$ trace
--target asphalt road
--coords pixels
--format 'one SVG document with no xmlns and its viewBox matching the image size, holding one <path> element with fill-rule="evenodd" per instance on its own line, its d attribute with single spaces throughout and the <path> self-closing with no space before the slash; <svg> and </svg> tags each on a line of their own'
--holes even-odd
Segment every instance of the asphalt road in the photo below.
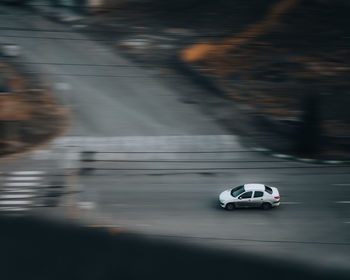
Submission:
<svg viewBox="0 0 350 280">
<path fill-rule="evenodd" d="M 233 248 L 263 254 L 295 259 L 320 265 L 348 269 L 350 262 L 350 170 L 349 166 L 315 165 L 273 158 L 247 149 L 233 136 L 209 116 L 205 114 L 196 105 L 182 102 L 187 93 L 183 87 L 175 88 L 165 81 L 174 77 L 165 77 L 153 70 L 140 67 L 123 58 L 104 44 L 74 32 L 71 27 L 57 24 L 31 12 L 1 7 L 0 22 L 0 40 L 21 45 L 23 55 L 19 58 L 55 86 L 57 97 L 72 110 L 73 124 L 67 135 L 33 156 L 1 168 L 13 176 L 18 176 L 12 172 L 34 170 L 44 171 L 43 177 L 66 161 L 64 156 L 69 156 L 74 168 L 91 171 L 75 178 L 81 187 L 80 193 L 74 197 L 80 220 L 86 223 L 97 223 L 172 238 L 182 238 L 187 242 L 229 249 Z M 281 195 L 281 207 L 268 211 L 254 210 L 240 210 L 228 212 L 219 208 L 217 198 L 221 190 L 246 182 L 259 182 L 277 186 Z M 85 151 L 94 152 L 89 154 L 90 161 L 78 161 Z M 23 183 L 29 179 L 21 174 Z M 37 29 L 52 31 L 33 31 Z"/>
<path fill-rule="evenodd" d="M 262 254 L 270 253 L 283 258 L 293 257 L 303 261 L 309 261 L 326 266 L 348 266 L 350 245 L 349 224 L 350 191 L 349 176 L 349 167 L 321 166 L 274 159 L 246 150 L 237 150 L 235 144 L 220 145 L 220 140 L 216 140 L 217 146 L 210 146 L 207 137 L 197 137 L 197 147 L 190 152 L 185 143 L 172 145 L 172 139 L 165 140 L 169 146 L 158 143 L 153 146 L 163 147 L 155 153 L 149 153 L 155 149 L 148 147 L 147 153 L 140 152 L 145 141 L 135 141 L 132 149 L 140 153 L 127 152 L 125 147 L 118 153 L 113 153 L 117 148 L 111 148 L 107 154 L 103 149 L 90 156 L 97 161 L 80 162 L 81 167 L 92 168 L 91 174 L 80 178 L 87 191 L 81 197 L 81 201 L 94 202 L 93 208 L 83 210 L 80 216 L 95 215 L 107 225 L 154 234 L 175 237 L 184 237 L 189 242 L 258 252 Z M 280 208 L 267 211 L 256 209 L 239 209 L 229 213 L 218 206 L 218 194 L 231 186 L 235 186 L 246 182 L 262 182 L 279 188 L 282 202 Z"/>
</svg>

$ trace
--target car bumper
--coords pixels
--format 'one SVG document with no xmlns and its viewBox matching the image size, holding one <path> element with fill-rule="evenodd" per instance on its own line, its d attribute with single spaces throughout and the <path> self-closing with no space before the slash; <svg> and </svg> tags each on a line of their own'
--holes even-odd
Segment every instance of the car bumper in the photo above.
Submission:
<svg viewBox="0 0 350 280">
<path fill-rule="evenodd" d="M 226 204 L 219 201 L 220 206 L 223 208 L 227 207 L 226 206 Z"/>
<path fill-rule="evenodd" d="M 275 201 L 272 205 L 272 207 L 278 207 L 280 205 L 280 201 L 276 202 Z"/>
</svg>

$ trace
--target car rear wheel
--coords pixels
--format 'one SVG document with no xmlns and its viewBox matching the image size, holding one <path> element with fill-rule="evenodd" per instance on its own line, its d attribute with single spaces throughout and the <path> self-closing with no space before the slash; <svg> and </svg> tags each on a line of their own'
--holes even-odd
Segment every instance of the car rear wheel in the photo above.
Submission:
<svg viewBox="0 0 350 280">
<path fill-rule="evenodd" d="M 263 203 L 261 207 L 263 210 L 267 210 L 271 208 L 271 204 L 269 203 Z"/>
<path fill-rule="evenodd" d="M 231 203 L 228 203 L 225 208 L 227 208 L 225 209 L 230 211 L 235 209 L 235 204 Z"/>
</svg>

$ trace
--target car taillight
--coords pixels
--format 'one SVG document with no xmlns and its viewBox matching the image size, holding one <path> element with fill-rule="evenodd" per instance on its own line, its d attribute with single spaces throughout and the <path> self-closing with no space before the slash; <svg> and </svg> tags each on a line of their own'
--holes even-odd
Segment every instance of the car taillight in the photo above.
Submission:
<svg viewBox="0 0 350 280">
<path fill-rule="evenodd" d="M 278 199 L 280 198 L 280 196 L 276 196 L 273 198 Z"/>
</svg>

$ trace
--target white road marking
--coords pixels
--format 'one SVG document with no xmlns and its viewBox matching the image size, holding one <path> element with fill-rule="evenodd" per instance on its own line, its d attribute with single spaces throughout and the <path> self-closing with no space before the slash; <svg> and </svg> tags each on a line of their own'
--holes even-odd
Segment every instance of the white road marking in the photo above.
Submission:
<svg viewBox="0 0 350 280">
<path fill-rule="evenodd" d="M 34 186 L 38 186 L 39 183 L 35 182 L 12 182 L 10 183 L 5 183 L 4 186 L 11 187 L 19 187 Z"/>
<path fill-rule="evenodd" d="M 28 201 L 16 200 L 18 201 L 12 200 L 14 201 L 10 200 L 5 200 L 7 201 L 0 201 L 0 205 L 28 205 L 32 203 L 32 201 Z"/>
<path fill-rule="evenodd" d="M 29 208 L 13 207 L 2 207 L 1 206 L 0 211 L 28 211 L 29 209 Z"/>
<path fill-rule="evenodd" d="M 77 205 L 79 208 L 84 209 L 93 209 L 95 207 L 95 203 L 93 202 L 78 202 Z"/>
<path fill-rule="evenodd" d="M 350 224 L 350 221 L 346 221 L 343 223 L 347 224 Z"/>
<path fill-rule="evenodd" d="M 338 164 L 342 162 L 343 161 L 333 160 L 328 160 L 324 161 L 325 163 L 332 164 Z"/>
<path fill-rule="evenodd" d="M 233 135 L 189 135 L 187 136 L 137 136 L 93 137 L 83 137 L 75 136 L 58 138 L 52 143 L 53 147 L 65 147 L 69 146 L 70 148 L 77 147 L 83 148 L 88 150 L 93 148 L 93 151 L 116 151 L 120 152 L 137 151 L 145 151 L 145 147 L 147 146 L 147 151 L 153 151 L 157 152 L 162 151 L 199 151 L 210 151 L 214 152 L 227 151 L 240 151 L 244 148 L 238 143 L 237 137 Z"/>
<path fill-rule="evenodd" d="M 36 195 L 30 194 L 13 194 L 9 195 L 0 195 L 0 199 L 13 199 L 28 198 L 33 197 Z"/>
<path fill-rule="evenodd" d="M 274 154 L 272 155 L 278 158 L 290 158 L 291 156 L 290 155 L 282 154 Z"/>
<path fill-rule="evenodd" d="M 332 185 L 337 186 L 350 186 L 350 183 L 340 183 L 336 184 L 332 184 Z"/>
<path fill-rule="evenodd" d="M 7 177 L 6 179 L 9 181 L 36 181 L 41 180 L 41 177 Z"/>
<path fill-rule="evenodd" d="M 314 161 L 313 159 L 305 158 L 300 158 L 299 160 L 303 162 L 310 163 Z"/>
<path fill-rule="evenodd" d="M 10 172 L 10 174 L 15 175 L 42 175 L 46 173 L 43 171 L 16 171 L 14 172 Z"/>
<path fill-rule="evenodd" d="M 343 204 L 350 204 L 350 201 L 337 201 L 334 203 Z"/>
</svg>

